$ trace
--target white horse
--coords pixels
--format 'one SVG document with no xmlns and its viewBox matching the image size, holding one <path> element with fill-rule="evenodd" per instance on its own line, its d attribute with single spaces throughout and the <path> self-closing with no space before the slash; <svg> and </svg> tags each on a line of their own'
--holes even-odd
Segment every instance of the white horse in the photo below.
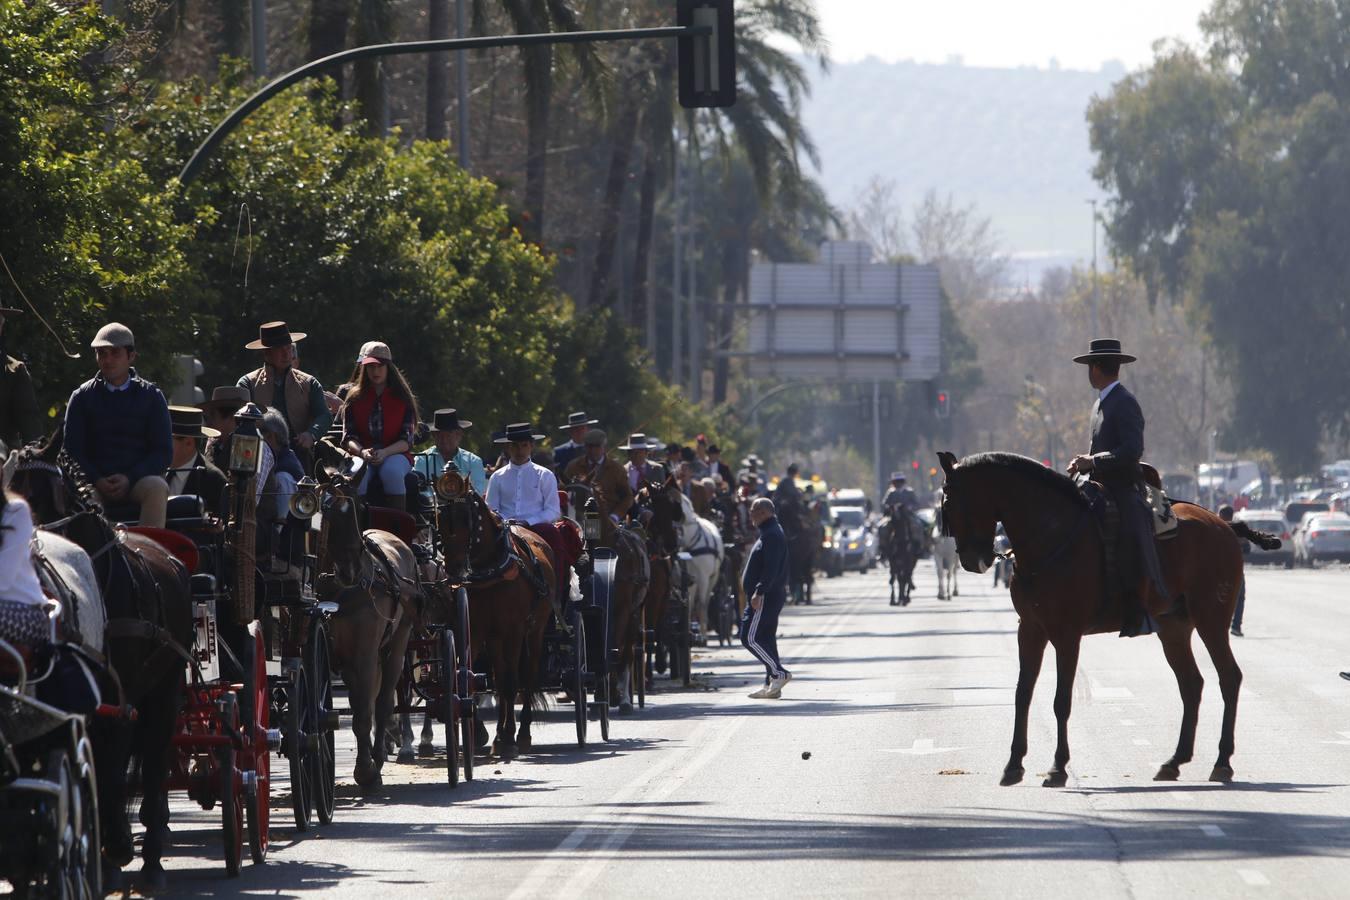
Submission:
<svg viewBox="0 0 1350 900">
<path fill-rule="evenodd" d="M 933 545 L 932 553 L 938 581 L 938 600 L 949 601 L 960 593 L 957 584 L 958 561 L 955 538 L 942 533 L 941 525 L 935 523 L 932 531 Z"/>
<path fill-rule="evenodd" d="M 63 615 L 64 621 L 78 627 L 81 643 L 87 648 L 101 654 L 104 650 L 104 634 L 106 626 L 106 614 L 97 580 L 89 557 L 78 545 L 55 533 L 39 530 L 35 533 L 33 562 L 40 581 L 46 591 L 69 605 L 68 600 L 74 600 L 74 609 L 65 608 Z"/>
<path fill-rule="evenodd" d="M 698 623 L 701 635 L 707 635 L 707 615 L 710 598 L 721 566 L 724 553 L 722 535 L 716 524 L 697 515 L 689 498 L 680 491 L 679 496 L 683 518 L 677 523 L 680 550 L 689 553 L 692 558 L 686 565 L 692 577 L 689 599 L 691 621 Z"/>
</svg>

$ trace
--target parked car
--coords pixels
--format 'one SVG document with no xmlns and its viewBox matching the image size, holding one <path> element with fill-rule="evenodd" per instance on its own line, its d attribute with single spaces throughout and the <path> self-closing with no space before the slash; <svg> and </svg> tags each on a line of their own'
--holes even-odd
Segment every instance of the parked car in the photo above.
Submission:
<svg viewBox="0 0 1350 900">
<path fill-rule="evenodd" d="M 855 570 L 866 573 L 876 564 L 878 555 L 877 539 L 873 528 L 868 524 L 866 512 L 861 506 L 851 507 L 840 506 L 831 508 L 831 524 L 834 529 L 834 548 L 843 570 Z"/>
<path fill-rule="evenodd" d="M 1314 501 L 1291 501 L 1285 506 L 1284 513 L 1285 521 L 1289 524 L 1291 535 L 1295 532 L 1309 513 L 1330 512 L 1330 504 L 1326 502 Z"/>
<path fill-rule="evenodd" d="M 1350 514 L 1324 512 L 1306 515 L 1295 537 L 1295 562 L 1311 567 L 1324 560 L 1350 561 Z"/>
<path fill-rule="evenodd" d="M 1245 523 L 1254 530 L 1272 534 L 1280 538 L 1282 543 L 1281 548 L 1274 550 L 1266 550 L 1256 545 L 1244 541 L 1244 551 L 1248 563 L 1283 564 L 1285 568 L 1292 568 L 1294 561 L 1294 551 L 1290 526 L 1278 511 L 1269 510 L 1247 509 L 1235 514 L 1234 519 Z"/>
</svg>

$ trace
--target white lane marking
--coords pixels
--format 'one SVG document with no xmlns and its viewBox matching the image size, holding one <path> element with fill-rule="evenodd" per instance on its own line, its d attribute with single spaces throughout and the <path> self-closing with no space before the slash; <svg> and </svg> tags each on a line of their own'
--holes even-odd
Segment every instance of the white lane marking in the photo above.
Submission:
<svg viewBox="0 0 1350 900">
<path fill-rule="evenodd" d="M 1090 679 L 1090 693 L 1093 699 L 1097 700 L 1130 699 L 1134 696 L 1128 688 L 1122 687 L 1105 687 L 1101 683 L 1094 679 Z"/>
<path fill-rule="evenodd" d="M 1145 746 L 1150 746 L 1151 743 L 1148 739 L 1137 738 L 1133 740 L 1133 745 L 1142 747 Z"/>
<path fill-rule="evenodd" d="M 1336 733 L 1347 739 L 1344 740 L 1323 740 L 1321 743 L 1335 745 L 1350 745 L 1350 731 L 1339 731 Z"/>
<path fill-rule="evenodd" d="M 1129 719 L 1121 719 L 1119 723 L 1123 726 L 1135 726 L 1136 724 L 1135 720 Z"/>
<path fill-rule="evenodd" d="M 911 748 L 897 748 L 883 749 L 879 752 L 895 753 L 920 756 L 962 750 L 967 748 L 961 747 L 936 747 L 933 739 L 916 739 Z"/>
<path fill-rule="evenodd" d="M 615 807 L 621 808 L 652 782 L 687 759 L 688 764 L 655 791 L 651 802 L 664 798 L 688 782 L 697 771 L 708 763 L 752 713 L 734 717 L 711 717 L 693 730 L 684 748 L 671 754 L 666 760 L 645 770 L 610 797 L 602 808 L 588 816 L 533 868 L 530 873 L 509 896 L 509 900 L 522 900 L 547 894 L 552 897 L 581 896 L 610 862 L 617 858 L 618 852 L 637 827 L 636 821 L 645 803 L 634 803 L 626 813 L 615 813 Z M 848 621 L 871 598 L 859 598 L 836 615 L 835 620 L 795 653 L 798 657 L 808 657 L 840 631 Z M 597 850 L 574 852 L 601 827 L 612 829 L 603 843 Z M 569 863 L 581 866 L 566 883 L 563 892 L 551 888 L 558 878 L 560 868 Z M 737 693 L 724 696 L 714 706 L 745 705 L 748 709 L 754 706 Z"/>
<path fill-rule="evenodd" d="M 1211 824 L 1199 825 L 1199 829 L 1207 836 L 1213 838 L 1220 838 L 1225 836 L 1224 830 L 1219 826 Z"/>
<path fill-rule="evenodd" d="M 1270 881 L 1261 871 L 1250 869 L 1238 869 L 1237 873 L 1244 883 L 1250 886 L 1270 886 Z"/>
</svg>

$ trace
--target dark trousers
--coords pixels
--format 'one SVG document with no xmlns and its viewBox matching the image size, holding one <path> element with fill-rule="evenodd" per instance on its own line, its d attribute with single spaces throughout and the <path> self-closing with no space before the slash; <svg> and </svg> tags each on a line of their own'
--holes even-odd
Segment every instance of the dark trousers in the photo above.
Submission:
<svg viewBox="0 0 1350 900">
<path fill-rule="evenodd" d="M 760 609 L 755 611 L 748 602 L 742 616 L 740 634 L 742 643 L 765 667 L 768 678 L 780 677 L 785 671 L 779 658 L 776 637 L 779 616 L 786 602 L 786 591 L 780 590 L 766 595 Z"/>
<path fill-rule="evenodd" d="M 1241 631 L 1245 604 L 1245 577 L 1239 588 L 1239 592 L 1231 625 L 1234 630 Z"/>
</svg>

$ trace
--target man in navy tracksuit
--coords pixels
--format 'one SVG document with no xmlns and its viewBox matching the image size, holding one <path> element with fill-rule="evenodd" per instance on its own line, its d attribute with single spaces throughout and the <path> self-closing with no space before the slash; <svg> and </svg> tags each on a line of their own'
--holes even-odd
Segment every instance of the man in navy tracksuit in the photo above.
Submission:
<svg viewBox="0 0 1350 900">
<path fill-rule="evenodd" d="M 778 618 L 785 604 L 788 574 L 787 541 L 775 514 L 774 502 L 766 498 L 759 498 L 752 504 L 750 512 L 751 522 L 760 530 L 760 536 L 750 552 L 743 574 L 743 587 L 750 601 L 743 615 L 740 631 L 742 644 L 766 666 L 766 686 L 748 695 L 754 699 L 779 699 L 782 689 L 792 678 L 779 659 L 776 638 Z"/>
</svg>

